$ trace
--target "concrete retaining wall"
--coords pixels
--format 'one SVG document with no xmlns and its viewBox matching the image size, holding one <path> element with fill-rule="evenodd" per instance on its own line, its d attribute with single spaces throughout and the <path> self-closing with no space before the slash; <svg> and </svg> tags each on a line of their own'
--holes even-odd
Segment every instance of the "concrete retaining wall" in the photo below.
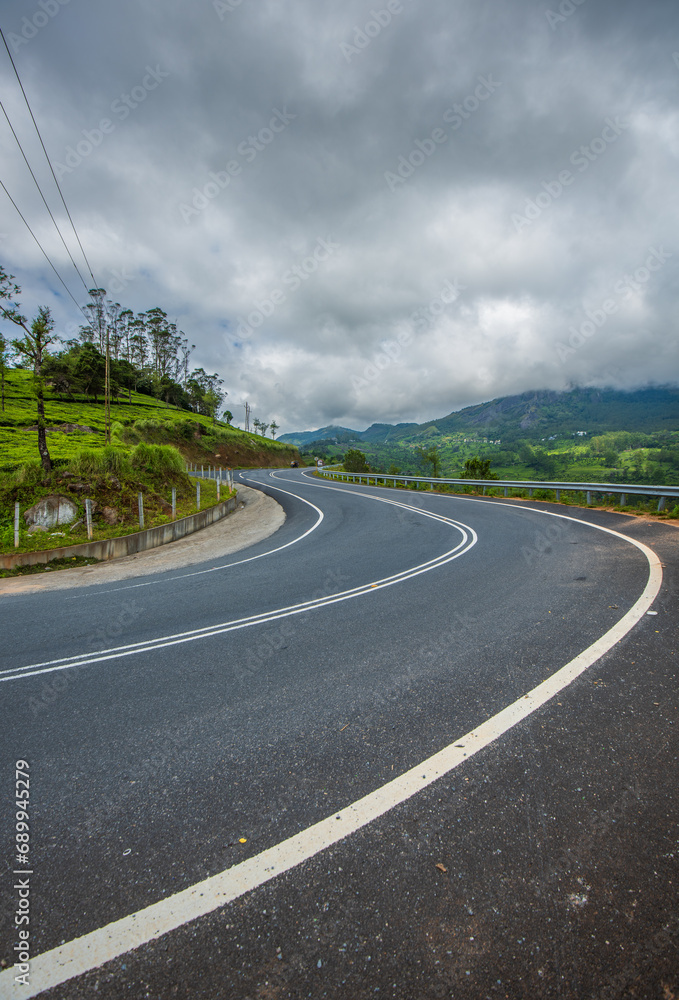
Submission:
<svg viewBox="0 0 679 1000">
<path fill-rule="evenodd" d="M 0 568 L 10 570 L 17 567 L 47 563 L 52 560 L 80 556 L 105 560 L 133 554 L 163 545 L 191 534 L 223 518 L 236 509 L 237 497 L 232 497 L 219 504 L 178 520 L 128 535 L 45 550 L 0 555 Z"/>
</svg>

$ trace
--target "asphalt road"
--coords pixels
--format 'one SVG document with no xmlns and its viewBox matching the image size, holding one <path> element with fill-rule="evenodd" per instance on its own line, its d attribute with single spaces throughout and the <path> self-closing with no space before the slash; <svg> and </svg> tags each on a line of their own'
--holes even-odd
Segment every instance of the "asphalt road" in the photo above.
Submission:
<svg viewBox="0 0 679 1000">
<path fill-rule="evenodd" d="M 0 997 L 254 998 L 651 998 L 679 1000 L 676 607 L 679 532 L 674 526 L 598 511 L 329 484 L 293 471 L 243 473 L 246 484 L 268 491 L 285 509 L 286 521 L 272 537 L 232 556 L 176 571 L 87 588 L 2 597 L 0 666 L 3 881 L 0 958 L 14 962 L 15 869 L 14 761 L 30 764 L 30 988 L 13 983 L 16 970 L 0 973 Z M 530 694 L 630 614 L 639 621 L 577 677 L 539 705 Z M 475 749 L 470 736 L 512 704 L 525 716 Z M 658 596 L 648 555 L 628 540 L 644 543 L 664 564 Z M 220 874 L 229 869 L 240 886 L 219 906 Z M 64 982 L 60 967 L 72 959 L 88 970 Z M 306 852 L 300 863 L 283 859 L 284 850 Z M 455 762 L 431 762 L 447 747 Z M 165 934 L 155 930 L 161 900 Z M 375 807 L 371 821 L 354 818 Z"/>
</svg>

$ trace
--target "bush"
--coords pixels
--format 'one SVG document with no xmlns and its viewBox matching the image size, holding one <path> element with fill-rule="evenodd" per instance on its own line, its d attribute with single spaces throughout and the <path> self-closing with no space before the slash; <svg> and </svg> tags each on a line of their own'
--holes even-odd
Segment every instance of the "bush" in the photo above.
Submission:
<svg viewBox="0 0 679 1000">
<path fill-rule="evenodd" d="M 100 471 L 104 473 L 109 473 L 119 477 L 129 471 L 130 465 L 127 455 L 123 450 L 108 445 L 99 453 L 100 467 Z"/>
<path fill-rule="evenodd" d="M 478 455 L 465 461 L 465 466 L 460 478 L 465 479 L 471 479 L 484 480 L 497 479 L 498 477 L 490 471 L 491 463 L 490 459 L 481 459 Z"/>
<path fill-rule="evenodd" d="M 158 475 L 177 475 L 185 472 L 185 463 L 177 449 L 171 446 L 163 445 L 151 445 L 141 442 L 132 451 L 130 457 L 130 463 L 133 468 L 146 471 Z"/>
<path fill-rule="evenodd" d="M 100 452 L 90 449 L 82 449 L 71 461 L 69 467 L 69 471 L 82 476 L 88 476 L 97 474 L 100 470 Z"/>
<path fill-rule="evenodd" d="M 22 485 L 36 485 L 42 482 L 44 476 L 44 472 L 40 460 L 34 460 L 25 463 L 21 466 L 16 477 L 17 482 Z"/>
</svg>

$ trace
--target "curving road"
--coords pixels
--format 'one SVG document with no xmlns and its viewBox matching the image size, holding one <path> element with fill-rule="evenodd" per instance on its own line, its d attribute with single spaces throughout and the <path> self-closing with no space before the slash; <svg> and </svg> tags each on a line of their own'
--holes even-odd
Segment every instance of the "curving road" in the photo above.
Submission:
<svg viewBox="0 0 679 1000">
<path fill-rule="evenodd" d="M 31 986 L 15 986 L 11 969 L 0 974 L 0 997 L 352 997 L 679 997 L 677 875 L 676 527 L 604 512 L 331 484 L 294 471 L 242 473 L 243 482 L 270 494 L 285 508 L 286 522 L 271 538 L 227 558 L 137 580 L 1 598 L 2 842 L 6 845 L 0 957 L 13 962 L 14 760 L 30 762 L 31 860 Z"/>
</svg>

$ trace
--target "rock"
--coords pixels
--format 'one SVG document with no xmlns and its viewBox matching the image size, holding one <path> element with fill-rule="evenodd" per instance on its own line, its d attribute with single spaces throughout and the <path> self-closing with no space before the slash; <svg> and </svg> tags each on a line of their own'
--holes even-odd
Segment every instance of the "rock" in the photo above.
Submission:
<svg viewBox="0 0 679 1000">
<path fill-rule="evenodd" d="M 29 525 L 35 525 L 50 529 L 58 525 L 69 524 L 76 520 L 78 513 L 75 503 L 68 498 L 57 495 L 51 495 L 44 498 L 27 510 L 24 514 L 24 518 Z"/>
<path fill-rule="evenodd" d="M 38 533 L 47 533 L 47 528 L 40 525 L 33 525 L 28 528 L 27 533 L 30 535 Z"/>
<path fill-rule="evenodd" d="M 86 425 L 82 425 L 69 423 L 63 423 L 52 429 L 66 433 L 73 433 L 77 432 L 94 434 L 98 433 L 96 430 Z"/>
<path fill-rule="evenodd" d="M 56 426 L 46 427 L 45 429 L 47 433 L 60 432 L 68 434 L 78 432 L 95 434 L 99 432 L 86 425 L 73 424 L 69 423 L 64 423 Z M 24 428 L 28 431 L 37 431 L 38 429 L 37 425 L 34 425 Z"/>
<path fill-rule="evenodd" d="M 118 523 L 118 511 L 114 508 L 104 506 L 102 510 L 102 516 L 105 522 L 110 525 L 114 525 Z"/>
</svg>

